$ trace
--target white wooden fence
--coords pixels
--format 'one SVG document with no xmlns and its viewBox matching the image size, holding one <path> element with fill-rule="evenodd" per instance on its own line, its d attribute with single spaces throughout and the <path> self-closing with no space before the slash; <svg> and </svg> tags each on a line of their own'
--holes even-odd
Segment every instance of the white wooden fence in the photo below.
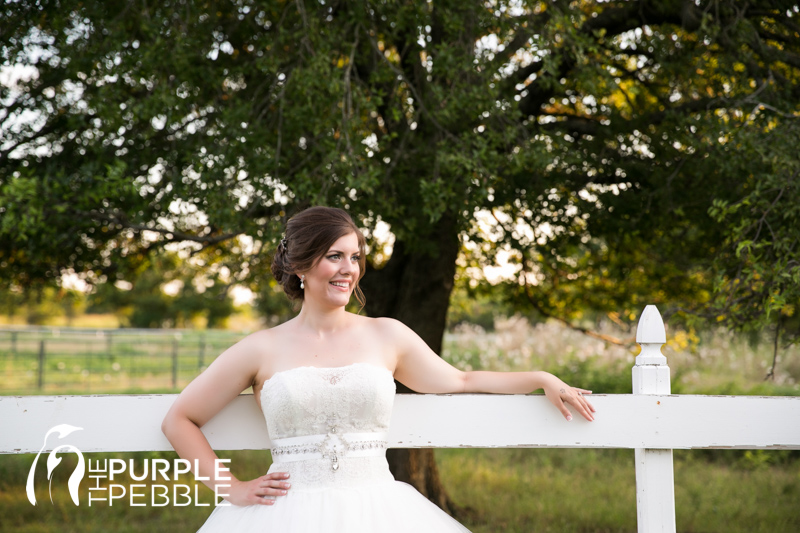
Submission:
<svg viewBox="0 0 800 533">
<path fill-rule="evenodd" d="M 633 395 L 592 395 L 592 402 L 597 409 L 595 421 L 588 422 L 576 416 L 570 423 L 541 395 L 397 395 L 389 436 L 390 448 L 450 448 L 473 447 L 500 448 L 549 447 L 564 448 L 635 448 L 638 532 L 672 532 L 676 531 L 672 449 L 722 448 L 753 449 L 800 449 L 800 397 L 706 396 L 670 394 L 669 367 L 659 348 L 667 341 L 663 322 L 655 306 L 647 306 L 639 322 L 636 341 L 643 346 L 633 368 Z M 34 396 L 0 397 L 0 453 L 37 453 L 41 448 L 46 431 L 61 423 L 83 428 L 70 436 L 70 444 L 84 452 L 172 450 L 159 427 L 176 395 L 96 395 L 92 396 Z M 264 419 L 250 395 L 241 395 L 202 428 L 214 450 L 268 449 L 270 445 Z M 45 450 L 50 451 L 56 443 L 50 442 Z"/>
</svg>

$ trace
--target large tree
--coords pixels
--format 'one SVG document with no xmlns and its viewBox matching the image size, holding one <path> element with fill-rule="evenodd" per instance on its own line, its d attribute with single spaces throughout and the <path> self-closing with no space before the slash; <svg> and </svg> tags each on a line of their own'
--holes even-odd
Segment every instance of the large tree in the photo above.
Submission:
<svg viewBox="0 0 800 533">
<path fill-rule="evenodd" d="M 4 283 L 31 284 L 74 270 L 98 283 L 127 277 L 156 249 L 171 245 L 257 289 L 266 282 L 269 258 L 287 217 L 314 203 L 343 206 L 363 225 L 371 243 L 370 271 L 364 280 L 369 314 L 397 317 L 439 351 L 458 261 L 475 277 L 502 252 L 517 270 L 504 286 L 508 299 L 569 322 L 586 309 L 621 311 L 624 318 L 646 302 L 667 303 L 690 313 L 712 315 L 738 326 L 790 315 L 798 297 L 797 123 L 800 98 L 800 16 L 795 2 L 679 0 L 569 2 L 436 0 L 428 2 L 256 1 L 189 1 L 127 2 L 23 0 L 3 5 L 0 34 L 3 68 L 0 161 L 0 277 Z M 429 451 L 395 456 L 395 472 L 446 508 Z M 390 242 L 380 236 L 381 222 L 391 230 Z"/>
</svg>

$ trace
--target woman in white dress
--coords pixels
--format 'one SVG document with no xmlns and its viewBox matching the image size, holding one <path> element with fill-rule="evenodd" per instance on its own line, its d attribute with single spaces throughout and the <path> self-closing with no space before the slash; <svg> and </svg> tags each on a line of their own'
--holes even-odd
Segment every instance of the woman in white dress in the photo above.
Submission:
<svg viewBox="0 0 800 533">
<path fill-rule="evenodd" d="M 200 531 L 225 533 L 260 532 L 420 532 L 463 531 L 467 530 L 406 484 L 394 481 L 385 460 L 386 436 L 396 380 L 420 393 L 527 393 L 540 389 L 568 421 L 573 418 L 567 405 L 591 422 L 594 409 L 584 396 L 591 391 L 571 387 L 553 375 L 542 371 L 507 373 L 457 370 L 434 353 L 412 330 L 394 319 L 365 317 L 345 310 L 353 294 L 364 304 L 358 283 L 364 273 L 364 238 L 347 213 L 335 208 L 313 207 L 291 218 L 273 261 L 272 272 L 290 298 L 303 302 L 298 315 L 284 324 L 252 334 L 224 352 L 182 392 L 163 421 L 162 429 L 179 455 L 197 465 L 206 485 L 225 495 L 229 506 L 217 506 Z M 250 385 L 265 417 L 272 444 L 273 463 L 266 475 L 250 480 L 238 480 L 229 473 L 216 475 L 216 455 L 199 428 Z"/>
</svg>

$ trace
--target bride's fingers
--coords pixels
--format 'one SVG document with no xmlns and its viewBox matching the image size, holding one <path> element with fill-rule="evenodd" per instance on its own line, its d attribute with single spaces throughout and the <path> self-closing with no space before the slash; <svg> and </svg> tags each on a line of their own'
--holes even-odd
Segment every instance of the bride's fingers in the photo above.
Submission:
<svg viewBox="0 0 800 533">
<path fill-rule="evenodd" d="M 272 498 L 281 496 L 285 496 L 287 493 L 287 489 L 269 488 L 263 488 L 256 491 L 256 496 L 264 498 L 268 497 Z"/>
<path fill-rule="evenodd" d="M 279 496 L 286 495 L 288 490 L 292 485 L 288 482 L 284 481 L 289 475 L 282 475 L 279 479 L 271 478 L 268 476 L 264 476 L 258 486 L 257 496 Z"/>
<path fill-rule="evenodd" d="M 589 394 L 592 392 L 583 389 L 571 388 L 567 389 L 562 389 L 561 399 L 563 403 L 567 403 L 577 410 L 579 415 L 590 421 L 595 420 L 591 413 L 595 411 L 593 406 L 587 401 L 583 394 Z M 567 416 L 567 420 L 571 420 L 571 416 Z M 565 406 L 563 410 L 567 410 Z"/>
<path fill-rule="evenodd" d="M 594 420 L 592 413 L 596 411 L 589 401 L 582 395 L 577 395 L 576 399 L 570 403 L 579 411 L 580 415 L 590 421 Z"/>
<path fill-rule="evenodd" d="M 585 404 L 589 411 L 593 412 L 592 413 L 596 412 L 596 410 L 592 403 L 584 396 L 589 395 L 591 395 L 591 391 L 585 391 L 581 390 L 581 399 Z"/>
<path fill-rule="evenodd" d="M 584 398 L 584 400 L 583 400 L 588 408 L 593 414 L 594 412 L 595 414 L 596 410 L 592 403 L 588 401 L 588 400 Z"/>
<path fill-rule="evenodd" d="M 570 411 L 567 407 L 567 404 L 575 409 L 579 415 L 590 421 L 594 420 L 592 413 L 596 411 L 593 405 L 583 396 L 591 394 L 590 390 L 575 388 L 562 383 L 563 387 L 559 388 L 557 392 L 554 390 L 546 391 L 546 394 L 555 407 L 557 407 L 567 421 L 572 421 L 572 415 Z"/>
<path fill-rule="evenodd" d="M 281 486 L 285 484 L 288 485 L 288 474 L 283 475 L 274 477 L 270 475 L 262 476 L 262 483 L 269 484 L 276 486 Z"/>
<path fill-rule="evenodd" d="M 591 395 L 593 391 L 577 388 L 572 389 L 577 393 L 578 397 L 582 404 L 584 404 L 590 411 L 595 412 L 595 410 L 591 403 L 584 397 L 587 395 Z"/>
<path fill-rule="evenodd" d="M 285 494 L 289 488 L 289 484 L 277 484 L 273 485 L 269 484 L 261 484 L 257 489 L 258 494 L 280 495 Z"/>
</svg>

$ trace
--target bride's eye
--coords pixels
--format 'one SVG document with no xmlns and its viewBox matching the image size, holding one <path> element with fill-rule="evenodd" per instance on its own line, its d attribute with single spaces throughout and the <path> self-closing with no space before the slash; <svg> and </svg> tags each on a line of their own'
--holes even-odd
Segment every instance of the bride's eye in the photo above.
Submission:
<svg viewBox="0 0 800 533">
<path fill-rule="evenodd" d="M 359 262 L 360 260 L 360 255 L 356 255 L 351 258 L 351 261 L 355 262 Z"/>
<path fill-rule="evenodd" d="M 332 261 L 337 261 L 341 258 L 340 254 L 336 253 L 337 254 L 332 254 L 328 256 L 328 259 Z"/>
</svg>

